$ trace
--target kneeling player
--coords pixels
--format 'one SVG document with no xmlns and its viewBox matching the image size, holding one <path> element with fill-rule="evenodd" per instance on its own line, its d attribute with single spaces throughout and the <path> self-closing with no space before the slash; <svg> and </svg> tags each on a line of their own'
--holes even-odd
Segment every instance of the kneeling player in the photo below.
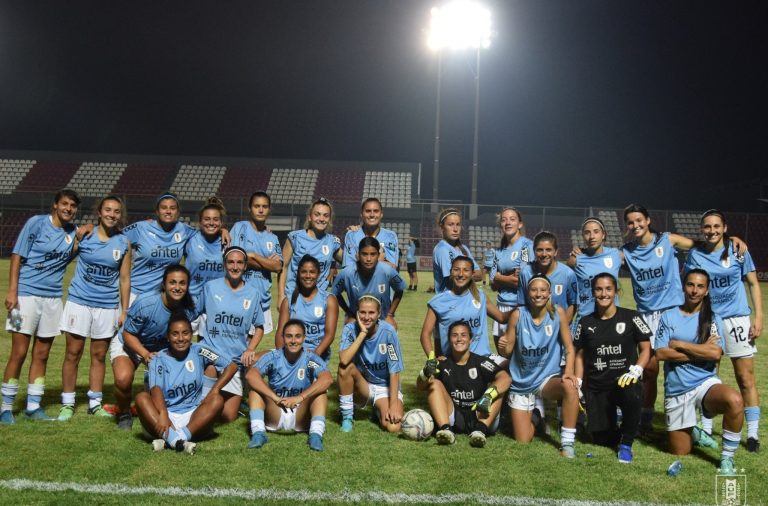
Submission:
<svg viewBox="0 0 768 506">
<path fill-rule="evenodd" d="M 157 438 L 152 443 L 156 452 L 167 446 L 193 455 L 196 444 L 190 441 L 195 437 L 210 432 L 214 421 L 222 411 L 224 402 L 220 392 L 221 388 L 228 383 L 238 370 L 238 364 L 227 360 L 201 345 L 192 342 L 192 326 L 186 315 L 177 313 L 172 315 L 169 321 L 167 334 L 169 347 L 156 354 L 149 364 L 149 392 L 141 392 L 136 397 L 136 408 L 143 427 L 148 433 Z M 224 367 L 222 374 L 204 399 L 202 397 L 204 369 L 209 365 Z"/>
<path fill-rule="evenodd" d="M 357 321 L 349 323 L 344 327 L 340 346 L 338 375 L 339 401 L 342 420 L 341 431 L 350 433 L 353 429 L 354 400 L 364 406 L 369 402 L 373 405 L 381 425 L 389 432 L 399 432 L 403 411 L 402 395 L 400 391 L 400 373 L 403 369 L 399 339 L 395 329 L 385 321 L 380 320 L 380 303 L 378 298 L 370 295 L 363 295 L 358 301 Z"/>
<path fill-rule="evenodd" d="M 305 328 L 303 321 L 296 319 L 287 320 L 283 328 L 284 347 L 264 354 L 247 374 L 247 380 L 251 390 L 249 398 L 252 436 L 248 448 L 260 448 L 267 442 L 266 431 L 309 431 L 308 444 L 312 450 L 323 451 L 323 437 L 325 430 L 325 417 L 327 406 L 327 391 L 333 381 L 331 375 L 322 359 L 313 353 L 304 350 Z M 264 381 L 263 376 L 267 377 L 268 383 Z"/>
<path fill-rule="evenodd" d="M 511 383 L 511 378 L 504 368 L 488 358 L 469 352 L 469 346 L 472 336 L 471 328 L 466 321 L 458 321 L 451 324 L 448 330 L 451 352 L 445 360 L 439 362 L 431 356 L 418 378 L 417 386 L 423 390 L 428 390 L 428 401 L 432 415 L 439 430 L 436 434 L 438 444 L 453 444 L 455 440 L 454 432 L 470 434 L 470 444 L 475 447 L 484 447 L 486 440 L 486 436 L 495 432 L 498 427 L 498 417 L 502 404 L 502 397 L 498 393 L 506 392 Z"/>
</svg>

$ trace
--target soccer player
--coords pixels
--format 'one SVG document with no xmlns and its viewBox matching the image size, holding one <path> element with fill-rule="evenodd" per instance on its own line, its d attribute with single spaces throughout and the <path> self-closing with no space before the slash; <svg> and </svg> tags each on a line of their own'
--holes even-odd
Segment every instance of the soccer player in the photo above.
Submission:
<svg viewBox="0 0 768 506">
<path fill-rule="evenodd" d="M 226 215 L 226 211 L 222 201 L 216 197 L 210 197 L 198 213 L 198 217 L 200 229 L 191 236 L 184 249 L 185 265 L 191 273 L 189 291 L 193 298 L 198 297 L 202 290 L 205 282 L 225 276 L 221 253 L 222 255 L 223 248 L 221 237 L 223 222 Z M 197 329 L 193 321 L 193 330 L 196 334 Z"/>
<path fill-rule="evenodd" d="M 376 238 L 380 244 L 379 259 L 394 269 L 398 269 L 398 261 L 399 251 L 397 234 L 391 230 L 381 227 L 381 222 L 384 216 L 381 202 L 378 198 L 372 197 L 364 200 L 361 206 L 361 226 L 350 227 L 344 238 L 344 254 L 342 268 L 346 268 L 355 264 L 357 258 L 358 248 L 361 240 L 366 237 Z"/>
<path fill-rule="evenodd" d="M 710 277 L 710 293 L 713 311 L 723 319 L 724 354 L 731 358 L 737 383 L 744 401 L 747 426 L 747 449 L 751 452 L 759 451 L 759 439 L 760 401 L 754 373 L 753 355 L 756 351 L 755 340 L 761 335 L 763 326 L 763 308 L 761 291 L 751 256 L 746 250 L 742 255 L 735 254 L 731 245 L 732 240 L 727 233 L 727 222 L 722 212 L 712 208 L 703 214 L 701 220 L 701 230 L 705 238 L 704 245 L 690 250 L 685 266 L 686 271 L 696 268 L 706 270 Z M 747 302 L 747 295 L 743 283 L 745 279 L 749 289 L 754 315 L 750 323 L 751 310 Z"/>
<path fill-rule="evenodd" d="M 188 292 L 189 272 L 183 265 L 171 264 L 164 269 L 160 289 L 140 295 L 129 308 L 124 324 L 110 344 L 110 354 L 114 377 L 118 428 L 127 431 L 132 429 L 133 420 L 130 411 L 132 388 L 135 372 L 141 363 L 148 365 L 151 359 L 161 350 L 168 346 L 167 333 L 169 319 L 174 312 L 183 311 L 191 322 L 198 316 L 193 300 Z"/>
<path fill-rule="evenodd" d="M 47 362 L 53 339 L 59 332 L 62 309 L 63 276 L 76 248 L 76 226 L 72 223 L 80 203 L 80 198 L 74 190 L 62 189 L 54 197 L 51 213 L 32 217 L 24 225 L 17 239 L 11 255 L 8 292 L 5 301 L 5 307 L 10 314 L 5 327 L 11 334 L 12 343 L 2 382 L 2 406 L 0 410 L 0 423 L 15 424 L 12 408 L 19 388 L 18 380 L 32 340 L 32 359 L 29 370 L 27 393 L 26 416 L 31 419 L 48 421 L 56 419 L 47 415 L 40 405 L 44 393 Z M 19 317 L 14 317 L 16 310 Z"/>
<path fill-rule="evenodd" d="M 453 258 L 461 255 L 471 259 L 473 266 L 472 278 L 476 281 L 482 281 L 482 274 L 469 249 L 461 243 L 462 220 L 459 211 L 454 208 L 447 208 L 438 213 L 437 224 L 441 231 L 442 239 L 433 249 L 433 265 L 434 291 L 438 294 L 449 289 L 449 280 Z"/>
<path fill-rule="evenodd" d="M 439 361 L 430 358 L 418 377 L 417 386 L 420 390 L 427 390 L 430 410 L 438 428 L 436 435 L 438 444 L 453 444 L 455 440 L 455 432 L 469 434 L 471 447 L 484 447 L 487 436 L 496 432 L 499 424 L 498 417 L 503 401 L 503 393 L 509 389 L 512 380 L 504 367 L 489 359 L 468 351 L 473 331 L 468 323 L 460 320 L 452 323 L 448 330 L 451 349 L 445 360 Z"/>
<path fill-rule="evenodd" d="M 403 369 L 403 364 L 399 338 L 395 329 L 385 321 L 380 320 L 380 302 L 375 296 L 363 295 L 358 301 L 357 321 L 345 325 L 340 346 L 338 375 L 339 403 L 342 421 L 341 428 L 342 432 L 351 432 L 353 428 L 354 401 L 363 407 L 371 403 L 381 426 L 389 432 L 399 432 L 403 411 L 402 394 L 400 390 L 400 374 Z"/>
<path fill-rule="evenodd" d="M 266 222 L 271 212 L 271 199 L 269 195 L 261 190 L 252 194 L 249 200 L 249 206 L 250 220 L 237 222 L 232 228 L 231 233 L 232 245 L 243 247 L 248 253 L 248 268 L 243 277 L 247 283 L 255 286 L 262 293 L 261 306 L 264 317 L 264 333 L 269 334 L 273 329 L 271 306 L 272 273 L 280 273 L 283 267 L 283 261 L 282 252 L 276 235 L 267 229 Z"/>
<path fill-rule="evenodd" d="M 167 338 L 168 348 L 162 350 L 153 357 L 148 366 L 148 391 L 138 393 L 136 397 L 136 408 L 143 427 L 154 439 L 152 443 L 154 451 L 159 451 L 167 447 L 193 455 L 197 445 L 191 440 L 210 433 L 216 418 L 222 410 L 224 403 L 220 390 L 239 369 L 238 362 L 231 362 L 200 344 L 192 343 L 192 325 L 183 313 L 174 313 L 168 322 Z M 210 365 L 223 368 L 223 374 L 207 395 L 203 396 L 203 370 Z"/>
<path fill-rule="evenodd" d="M 343 253 L 338 237 L 331 234 L 333 210 L 330 202 L 322 197 L 311 204 L 308 209 L 304 229 L 290 232 L 283 248 L 283 261 L 286 268 L 282 270 L 279 280 L 279 304 L 285 298 L 292 294 L 296 283 L 296 275 L 299 261 L 306 253 L 319 260 L 321 268 L 321 274 L 318 280 L 318 287 L 322 292 L 328 288 L 330 267 L 334 260 L 341 262 Z"/>
<path fill-rule="evenodd" d="M 248 372 L 247 379 L 252 392 L 249 398 L 252 436 L 248 448 L 260 448 L 267 442 L 266 431 L 309 431 L 308 444 L 313 451 L 324 451 L 323 440 L 326 422 L 327 391 L 333 380 L 324 361 L 314 353 L 305 350 L 305 324 L 301 320 L 291 319 L 286 322 L 283 328 L 284 345 L 282 349 L 276 349 L 264 354 Z M 267 376 L 267 383 L 262 377 Z"/>
<path fill-rule="evenodd" d="M 495 256 L 495 250 L 492 245 L 491 241 L 486 241 L 485 245 L 483 263 L 483 285 L 486 285 L 486 276 L 488 277 L 489 285 L 492 278 L 490 276 L 491 269 L 492 269 Z"/>
<path fill-rule="evenodd" d="M 88 414 L 105 417 L 112 417 L 102 406 L 106 354 L 112 337 L 125 320 L 130 296 L 131 249 L 129 241 L 120 231 L 127 213 L 122 200 L 113 194 L 100 200 L 97 205 L 98 225 L 93 235 L 83 237 L 78 246 L 78 261 L 68 292 L 68 297 L 59 325 L 66 338 L 66 348 L 62 371 L 62 405 L 58 417 L 59 421 L 69 421 L 75 412 L 75 391 L 78 367 L 82 356 L 86 338 L 91 337 L 88 401 Z"/>
<path fill-rule="evenodd" d="M 576 351 L 575 372 L 583 381 L 587 413 L 587 428 L 596 444 L 614 447 L 618 444 L 618 460 L 622 463 L 631 463 L 633 459 L 632 444 L 639 428 L 642 402 L 642 388 L 639 381 L 651 354 L 650 340 L 652 333 L 645 321 L 636 311 L 615 306 L 615 299 L 618 288 L 617 280 L 610 273 L 601 273 L 592 278 L 592 289 L 595 302 L 595 312 L 579 320 L 574 340 Z M 622 415 L 621 430 L 617 429 L 617 407 L 621 408 Z"/>
<path fill-rule="evenodd" d="M 525 305 L 527 301 L 527 286 L 530 279 L 536 274 L 544 274 L 552 284 L 552 303 L 565 311 L 567 321 L 571 321 L 575 313 L 575 306 L 577 302 L 577 280 L 574 271 L 566 265 L 557 261 L 558 247 L 557 237 L 549 231 L 542 231 L 535 235 L 533 242 L 533 253 L 535 258 L 533 262 L 521 266 L 519 274 L 518 305 Z"/>
<path fill-rule="evenodd" d="M 711 415 L 723 414 L 723 447 L 718 471 L 726 476 L 735 474 L 734 455 L 740 441 L 744 416 L 743 397 L 735 390 L 723 384 L 716 374 L 716 366 L 726 345 L 724 338 L 727 327 L 719 316 L 713 313 L 713 308 L 710 302 L 710 276 L 705 270 L 695 268 L 688 271 L 683 279 L 684 302 L 680 307 L 667 310 L 662 316 L 656 337 L 656 354 L 659 360 L 664 362 L 665 411 L 671 451 L 676 455 L 690 454 L 693 445 L 712 446 L 710 437 L 696 425 L 696 408 Z"/>
<path fill-rule="evenodd" d="M 201 343 L 227 360 L 237 361 L 245 368 L 251 367 L 257 359 L 255 351 L 263 336 L 264 319 L 260 303 L 262 295 L 255 286 L 246 283 L 243 278 L 247 263 L 247 252 L 238 246 L 230 246 L 223 254 L 225 277 L 207 282 L 197 302 L 196 311 L 205 315 L 204 326 L 200 329 Z M 221 394 L 224 399 L 224 405 L 220 421 L 229 422 L 236 420 L 243 393 L 243 379 L 239 373 L 221 388 Z M 220 367 L 209 366 L 206 371 L 204 395 L 223 372 Z"/>
<path fill-rule="evenodd" d="M 336 297 L 328 292 L 319 290 L 317 284 L 320 273 L 320 265 L 317 259 L 305 254 L 299 261 L 297 282 L 296 287 L 290 297 L 283 300 L 280 309 L 277 331 L 275 337 L 275 347 L 279 349 L 284 347 L 283 328 L 285 323 L 291 319 L 296 319 L 302 321 L 305 327 L 305 338 L 304 342 L 305 350 L 314 353 L 322 358 L 327 364 L 330 359 L 331 353 L 331 346 L 335 338 L 339 309 Z"/>
<path fill-rule="evenodd" d="M 407 270 L 409 277 L 409 283 L 408 290 L 417 291 L 418 280 L 417 267 L 416 249 L 420 247 L 420 240 L 410 236 L 408 247 L 407 246 L 406 259 Z"/>
<path fill-rule="evenodd" d="M 528 283 L 528 305 L 519 307 L 511 314 L 506 334 L 502 336 L 498 344 L 501 355 L 509 357 L 509 369 L 512 382 L 509 392 L 508 403 L 511 410 L 514 437 L 517 441 L 527 443 L 533 439 L 537 420 L 532 420 L 536 394 L 546 400 L 562 400 L 561 455 L 567 458 L 576 458 L 574 445 L 578 412 L 578 385 L 574 370 L 573 343 L 563 309 L 550 303 L 551 283 L 545 275 L 537 274 Z M 560 366 L 562 353 L 566 356 L 562 375 Z"/>
<path fill-rule="evenodd" d="M 356 301 L 364 294 L 371 294 L 380 300 L 382 313 L 388 323 L 396 328 L 395 314 L 405 289 L 405 283 L 395 269 L 388 264 L 379 261 L 380 244 L 375 237 L 363 237 L 357 249 L 357 262 L 346 267 L 339 273 L 334 281 L 332 292 L 338 300 L 339 306 L 347 314 L 345 324 L 354 321 L 357 310 Z M 342 296 L 346 291 L 348 302 Z"/>
<path fill-rule="evenodd" d="M 429 302 L 420 337 L 422 347 L 427 357 L 433 353 L 440 357 L 446 355 L 450 352 L 448 329 L 452 322 L 462 320 L 468 322 L 472 329 L 472 339 L 469 346 L 470 351 L 481 356 L 490 356 L 491 352 L 489 344 L 487 319 L 489 314 L 495 321 L 506 322 L 510 313 L 503 313 L 495 306 L 488 301 L 483 291 L 478 289 L 473 279 L 473 260 L 464 256 L 457 256 L 452 260 L 449 281 L 450 289 L 432 297 Z"/>
</svg>

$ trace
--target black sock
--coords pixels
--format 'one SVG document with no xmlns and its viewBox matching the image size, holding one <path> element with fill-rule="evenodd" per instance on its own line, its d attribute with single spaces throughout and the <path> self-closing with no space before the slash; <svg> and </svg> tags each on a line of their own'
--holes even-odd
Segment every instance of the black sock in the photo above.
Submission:
<svg viewBox="0 0 768 506">
<path fill-rule="evenodd" d="M 451 430 L 451 428 L 449 424 L 445 424 L 441 426 L 440 426 L 438 430 Z"/>
</svg>

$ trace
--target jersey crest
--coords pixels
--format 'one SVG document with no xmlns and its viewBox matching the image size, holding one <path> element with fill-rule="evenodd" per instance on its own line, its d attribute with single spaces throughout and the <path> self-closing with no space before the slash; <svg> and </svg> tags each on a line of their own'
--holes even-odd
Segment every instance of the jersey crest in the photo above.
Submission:
<svg viewBox="0 0 768 506">
<path fill-rule="evenodd" d="M 378 284 L 377 288 L 378 288 L 379 293 L 383 294 L 384 293 L 385 293 L 386 288 L 386 284 Z"/>
<path fill-rule="evenodd" d="M 510 259 L 513 261 L 517 260 L 519 256 L 519 251 L 514 251 L 510 253 L 512 254 L 511 255 Z"/>
<path fill-rule="evenodd" d="M 267 241 L 265 244 L 266 247 L 269 252 L 273 251 L 273 242 L 271 241 Z"/>
<path fill-rule="evenodd" d="M 243 308 L 244 310 L 248 310 L 251 306 L 251 299 L 244 299 L 243 302 Z"/>
<path fill-rule="evenodd" d="M 305 377 L 305 370 L 304 368 L 300 368 L 297 372 L 297 377 L 299 380 L 303 380 Z"/>
<path fill-rule="evenodd" d="M 379 346 L 379 353 L 382 354 L 386 354 L 387 352 L 387 347 L 385 343 L 380 343 Z"/>
<path fill-rule="evenodd" d="M 479 300 L 474 300 L 473 298 L 472 303 L 472 304 L 476 309 L 480 309 L 481 305 Z"/>
<path fill-rule="evenodd" d="M 121 251 L 118 249 L 113 249 L 112 255 L 114 260 L 117 261 L 119 261 L 121 257 Z"/>
<path fill-rule="evenodd" d="M 180 243 L 182 239 L 181 233 L 177 232 L 176 232 L 173 237 L 175 242 L 178 243 Z"/>
<path fill-rule="evenodd" d="M 662 258 L 664 254 L 664 250 L 663 246 L 659 246 L 655 248 L 655 253 L 658 258 Z"/>
<path fill-rule="evenodd" d="M 613 267 L 613 261 L 612 257 L 607 257 L 603 259 L 603 262 L 606 268 L 610 268 L 609 269 Z"/>
<path fill-rule="evenodd" d="M 553 326 L 550 324 L 548 324 L 544 327 L 546 335 L 551 337 L 553 334 Z"/>
<path fill-rule="evenodd" d="M 324 244 L 321 248 L 323 255 L 329 255 L 330 251 L 330 250 L 329 246 Z"/>
<path fill-rule="evenodd" d="M 185 368 L 190 372 L 194 372 L 195 370 L 194 362 L 191 360 L 187 360 L 185 363 Z"/>
<path fill-rule="evenodd" d="M 722 263 L 723 267 L 728 268 L 730 267 L 730 257 L 727 257 L 723 260 L 721 260 L 721 265 Z"/>
<path fill-rule="evenodd" d="M 476 379 L 477 377 L 477 369 L 473 367 L 468 370 L 468 376 L 472 379 Z"/>
<path fill-rule="evenodd" d="M 71 244 L 72 242 L 72 237 L 69 235 L 65 235 L 64 239 L 67 244 Z"/>
<path fill-rule="evenodd" d="M 623 334 L 626 328 L 626 326 L 624 322 L 618 322 L 616 325 L 616 332 L 619 334 Z"/>
<path fill-rule="evenodd" d="M 563 291 L 563 285 L 561 284 L 556 284 L 554 288 L 555 288 L 554 290 L 556 295 L 562 295 Z"/>
<path fill-rule="evenodd" d="M 319 318 L 320 317 L 323 315 L 323 307 L 321 306 L 315 306 L 314 309 L 314 316 Z"/>
</svg>

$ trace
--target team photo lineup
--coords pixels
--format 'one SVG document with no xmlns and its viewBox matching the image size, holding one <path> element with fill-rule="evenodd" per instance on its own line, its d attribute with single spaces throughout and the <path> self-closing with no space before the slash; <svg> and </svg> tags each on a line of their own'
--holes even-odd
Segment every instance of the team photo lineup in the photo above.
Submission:
<svg viewBox="0 0 768 506">
<path fill-rule="evenodd" d="M 308 450 L 323 452 L 328 429 L 354 435 L 357 424 L 371 423 L 409 440 L 483 448 L 491 436 L 524 444 L 548 435 L 551 416 L 560 432 L 552 434 L 564 459 L 580 458 L 580 441 L 612 448 L 618 463 L 630 464 L 643 458 L 632 443 L 655 432 L 666 432 L 666 450 L 673 455 L 689 455 L 696 447 L 718 449 L 717 474 L 736 475 L 736 451 L 759 452 L 760 402 L 752 358 L 764 324 L 761 290 L 747 242 L 728 234 L 727 215 L 714 208 L 700 216 L 700 238 L 655 230 L 645 207 L 632 203 L 623 210 L 625 244 L 619 248 L 606 246 L 606 227 L 599 217 L 587 217 L 581 225 L 581 244 L 558 260 L 558 236 L 544 229 L 527 238 L 523 214 L 512 206 L 498 210 L 499 239 L 477 260 L 462 242 L 462 211 L 448 206 L 437 213 L 436 227 L 442 237 L 432 252 L 419 252 L 419 237 L 399 245 L 397 234 L 381 225 L 386 210 L 374 195 L 361 202 L 359 223 L 333 235 L 333 202 L 321 197 L 308 206 L 303 228 L 289 232 L 282 245 L 267 223 L 273 205 L 269 193 L 256 190 L 248 201 L 248 219 L 228 226 L 223 201 L 213 196 L 200 206 L 196 228 L 180 221 L 180 198 L 169 192 L 156 197 L 154 218 L 126 225 L 126 206 L 119 195 L 107 195 L 96 203 L 97 225 L 75 225 L 82 200 L 76 191 L 64 188 L 54 196 L 50 213 L 31 217 L 23 226 L 12 251 L 5 307 L 11 344 L 3 375 L 0 423 L 11 426 L 20 418 L 40 422 L 70 422 L 77 411 L 114 421 L 117 429 L 132 433 L 136 417 L 150 450 L 192 454 L 214 444 L 215 427 L 246 417 L 249 430 L 240 443 L 255 451 L 267 444 L 280 444 L 280 434 L 305 433 Z M 396 314 L 410 293 L 430 285 L 417 270 L 416 255 L 432 255 L 434 296 L 426 304 L 420 335 L 401 335 Z M 401 339 L 418 340 L 425 356 L 417 378 L 405 377 Z M 55 417 L 42 404 L 47 378 L 61 374 L 61 404 Z M 61 334 L 66 342 L 63 364 L 47 363 L 54 339 Z M 732 364 L 736 389 L 723 383 L 717 374 L 722 360 Z M 86 399 L 76 398 L 80 363 L 89 367 Z M 401 386 L 412 383 L 427 401 L 418 405 L 403 396 Z M 637 309 L 619 306 L 619 291 L 631 291 Z M 657 397 L 663 400 L 664 427 L 653 424 Z M 77 263 L 63 301 L 65 272 L 71 261 Z M 713 437 L 713 417 L 722 415 L 721 441 Z M 631 286 L 620 286 L 621 267 L 628 269 Z M 338 414 L 329 410 L 329 389 L 334 393 Z M 22 366 L 29 364 L 24 397 Z M 104 384 L 110 366 L 115 384 Z M 399 275 L 402 254 L 408 274 Z M 495 301 L 486 296 L 486 284 L 496 295 Z M 656 392 L 661 373 L 664 391 Z"/>
</svg>

